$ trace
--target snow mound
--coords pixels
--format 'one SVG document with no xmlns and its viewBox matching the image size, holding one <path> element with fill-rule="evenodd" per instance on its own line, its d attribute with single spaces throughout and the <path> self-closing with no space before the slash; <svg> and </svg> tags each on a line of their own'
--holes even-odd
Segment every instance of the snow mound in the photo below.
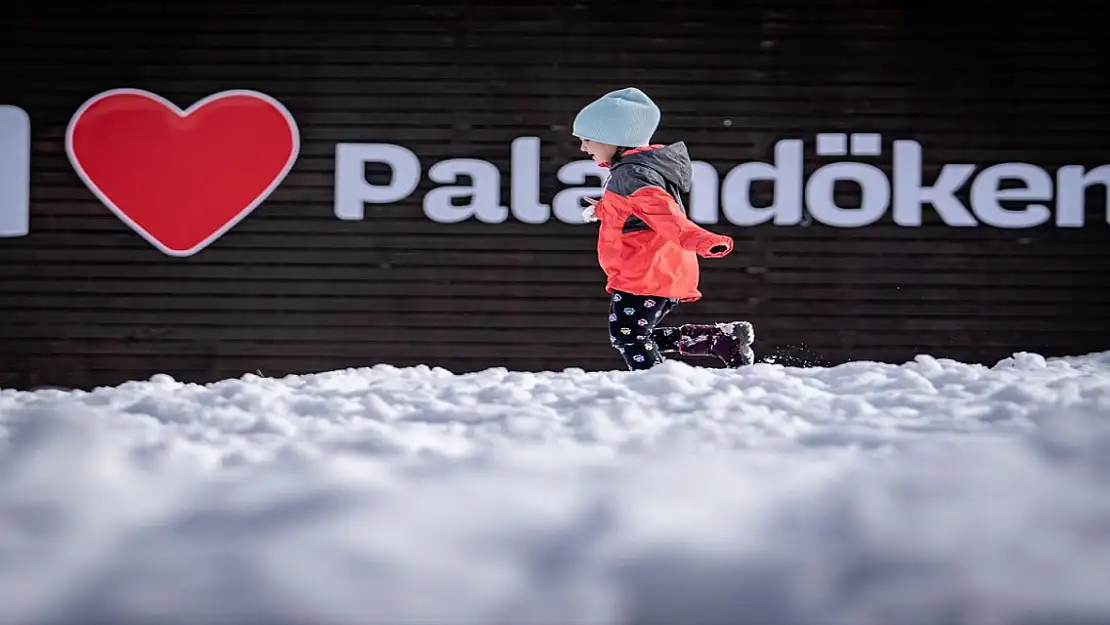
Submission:
<svg viewBox="0 0 1110 625">
<path fill-rule="evenodd" d="M 854 625 L 1110 623 L 1110 353 L 1058 359 L 1018 353 L 990 368 L 923 356 L 899 366 L 867 362 L 805 370 L 761 363 L 741 370 L 703 369 L 672 361 L 650 371 L 524 373 L 495 369 L 461 376 L 435 368 L 378 367 L 272 379 L 250 375 L 209 385 L 184 384 L 165 376 L 87 392 L 0 392 L 0 623 L 319 624 L 567 625 L 726 623 Z"/>
</svg>

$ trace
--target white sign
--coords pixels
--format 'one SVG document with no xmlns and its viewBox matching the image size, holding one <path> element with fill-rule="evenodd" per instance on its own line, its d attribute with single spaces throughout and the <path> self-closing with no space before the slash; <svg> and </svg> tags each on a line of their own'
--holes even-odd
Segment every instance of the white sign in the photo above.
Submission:
<svg viewBox="0 0 1110 625">
<path fill-rule="evenodd" d="M 823 165 L 805 179 L 803 167 L 804 141 L 793 139 L 776 142 L 773 163 L 747 162 L 730 169 L 721 181 L 713 165 L 695 160 L 689 211 L 691 221 L 714 225 L 722 217 L 734 225 L 751 226 L 769 222 L 784 226 L 800 224 L 807 215 L 814 221 L 835 227 L 852 228 L 873 224 L 893 209 L 893 222 L 906 227 L 921 226 L 923 206 L 930 205 L 947 225 L 962 227 L 985 225 L 1001 228 L 1029 228 L 1053 221 L 1057 227 L 1084 227 L 1086 188 L 1102 184 L 1110 205 L 1110 164 L 1089 170 L 1077 165 L 1062 166 L 1054 176 L 1035 164 L 1002 162 L 979 171 L 971 164 L 945 164 L 933 185 L 922 185 L 922 146 L 914 140 L 893 141 L 892 179 L 874 164 L 846 160 Z M 439 223 L 455 223 L 473 218 L 485 223 L 502 223 L 511 217 L 524 223 L 541 224 L 554 218 L 565 223 L 583 224 L 580 199 L 599 196 L 607 171 L 588 160 L 568 162 L 556 174 L 563 185 L 584 185 L 589 177 L 597 178 L 597 186 L 574 186 L 557 192 L 549 205 L 539 201 L 540 139 L 522 136 L 511 143 L 510 197 L 507 204 L 501 199 L 501 173 L 495 165 L 482 159 L 461 158 L 438 161 L 428 169 L 427 178 L 438 185 L 423 196 L 423 211 L 428 218 Z M 414 193 L 421 180 L 422 165 L 417 155 L 403 146 L 377 143 L 341 143 L 336 146 L 335 215 L 344 220 L 364 220 L 366 205 L 400 202 Z M 881 134 L 818 134 L 816 144 L 818 156 L 881 156 Z M 861 189 L 860 207 L 840 207 L 834 202 L 833 191 L 838 181 L 855 182 Z M 393 173 L 389 185 L 371 185 L 364 174 L 366 163 L 387 164 Z M 773 203 L 766 207 L 752 206 L 751 186 L 759 180 L 773 183 Z M 955 195 L 970 182 L 970 206 L 965 206 Z M 1021 208 L 1005 208 L 1001 201 L 1025 201 Z M 1000 188 L 1007 181 L 1020 182 L 1020 188 Z M 454 198 L 471 198 L 466 205 L 453 205 Z M 458 184 L 460 174 L 471 178 L 472 184 Z M 1110 207 L 1105 220 L 1110 224 Z"/>
<path fill-rule="evenodd" d="M 8 105 L 0 105 L 0 237 L 15 237 L 26 236 L 29 232 L 30 159 L 30 145 L 31 129 L 28 114 L 20 107 Z"/>
</svg>

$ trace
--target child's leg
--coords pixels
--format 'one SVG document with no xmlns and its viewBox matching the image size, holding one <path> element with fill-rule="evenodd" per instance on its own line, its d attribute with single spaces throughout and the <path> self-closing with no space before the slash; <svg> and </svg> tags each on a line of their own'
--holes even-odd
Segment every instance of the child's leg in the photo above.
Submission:
<svg viewBox="0 0 1110 625">
<path fill-rule="evenodd" d="M 686 324 L 676 327 L 659 327 L 654 330 L 653 336 L 661 352 L 666 353 L 677 353 L 689 356 L 716 356 L 728 367 L 736 367 L 753 364 L 754 360 L 754 353 L 751 348 L 754 338 L 754 327 L 748 322 L 736 322 L 716 324 Z"/>
<path fill-rule="evenodd" d="M 611 343 L 621 354 L 630 370 L 647 369 L 661 362 L 663 358 L 658 347 L 653 339 L 653 329 L 674 306 L 676 302 L 665 297 L 643 296 L 620 292 L 614 292 L 610 302 L 609 329 Z"/>
</svg>

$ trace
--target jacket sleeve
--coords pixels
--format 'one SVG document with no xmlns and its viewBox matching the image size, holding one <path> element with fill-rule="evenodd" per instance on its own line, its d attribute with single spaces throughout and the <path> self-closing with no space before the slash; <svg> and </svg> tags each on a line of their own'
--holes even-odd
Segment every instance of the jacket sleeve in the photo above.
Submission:
<svg viewBox="0 0 1110 625">
<path fill-rule="evenodd" d="M 657 186 L 646 186 L 637 190 L 627 198 L 628 209 L 647 224 L 653 230 L 665 238 L 686 249 L 708 258 L 717 258 L 725 256 L 733 250 L 734 242 L 730 237 L 709 232 L 686 217 L 672 197 L 663 189 Z"/>
</svg>

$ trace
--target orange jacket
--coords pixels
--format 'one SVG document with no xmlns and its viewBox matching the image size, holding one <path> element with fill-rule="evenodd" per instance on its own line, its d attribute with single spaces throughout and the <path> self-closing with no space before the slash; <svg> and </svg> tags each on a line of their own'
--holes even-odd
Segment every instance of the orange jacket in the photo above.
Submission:
<svg viewBox="0 0 1110 625">
<path fill-rule="evenodd" d="M 602 197 L 593 210 L 600 223 L 597 248 L 599 262 L 608 278 L 606 288 L 609 293 L 618 290 L 635 294 L 667 297 L 689 302 L 700 299 L 698 257 L 719 258 L 731 252 L 734 244 L 730 237 L 709 232 L 687 218 L 679 192 L 688 193 L 692 183 L 692 165 L 685 144 L 680 142 L 668 146 L 656 145 L 627 151 L 613 164 Z"/>
</svg>

